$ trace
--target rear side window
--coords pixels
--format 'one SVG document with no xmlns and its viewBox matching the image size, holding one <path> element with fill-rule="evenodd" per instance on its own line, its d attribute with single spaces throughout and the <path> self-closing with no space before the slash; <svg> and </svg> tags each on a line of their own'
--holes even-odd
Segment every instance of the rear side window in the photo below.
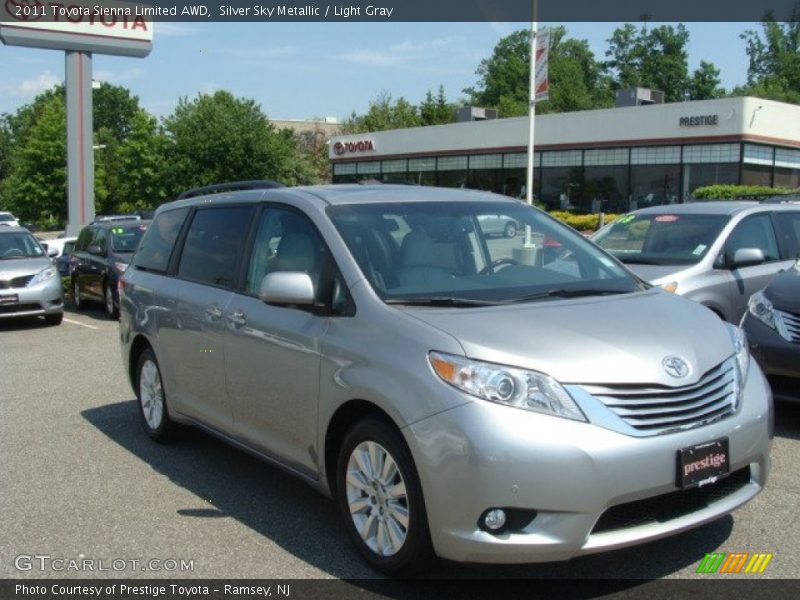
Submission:
<svg viewBox="0 0 800 600">
<path fill-rule="evenodd" d="M 776 212 L 775 217 L 775 221 L 781 243 L 786 254 L 785 258 L 800 258 L 800 212 Z"/>
<path fill-rule="evenodd" d="M 737 250 L 745 248 L 756 248 L 762 250 L 767 261 L 779 260 L 779 253 L 770 215 L 766 213 L 748 217 L 738 224 L 727 241 L 726 250 L 728 257 L 732 258 Z"/>
<path fill-rule="evenodd" d="M 147 230 L 139 246 L 133 262 L 134 266 L 150 271 L 161 272 L 166 272 L 175 243 L 184 221 L 189 211 L 189 207 L 164 212 L 159 214 Z"/>
<path fill-rule="evenodd" d="M 177 275 L 181 278 L 222 287 L 230 287 L 234 285 L 253 211 L 252 207 L 223 207 L 197 210 L 187 234 L 181 257 Z"/>
</svg>

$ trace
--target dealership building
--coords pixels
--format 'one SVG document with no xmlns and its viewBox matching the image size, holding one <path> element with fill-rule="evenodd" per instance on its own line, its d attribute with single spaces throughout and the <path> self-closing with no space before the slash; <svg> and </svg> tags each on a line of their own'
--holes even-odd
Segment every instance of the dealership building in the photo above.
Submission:
<svg viewBox="0 0 800 600">
<path fill-rule="evenodd" d="M 640 103 L 650 90 L 631 90 L 631 106 L 539 116 L 535 117 L 534 196 L 552 209 L 624 211 L 656 204 L 682 202 L 698 187 L 714 184 L 740 184 L 800 188 L 800 106 L 749 97 L 675 103 Z M 334 183 L 372 180 L 488 190 L 516 197 L 525 196 L 528 126 L 528 117 L 493 119 L 490 110 L 466 109 L 464 122 L 333 137 L 328 148 Z"/>
</svg>

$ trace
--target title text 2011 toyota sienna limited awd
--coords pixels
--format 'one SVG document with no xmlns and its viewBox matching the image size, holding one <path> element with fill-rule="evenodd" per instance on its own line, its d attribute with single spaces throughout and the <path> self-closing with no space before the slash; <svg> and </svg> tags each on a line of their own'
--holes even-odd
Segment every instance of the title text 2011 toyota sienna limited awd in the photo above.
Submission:
<svg viewBox="0 0 800 600">
<path fill-rule="evenodd" d="M 160 207 L 122 281 L 120 331 L 124 363 L 138 397 L 145 429 L 155 440 L 166 438 L 178 423 L 196 425 L 288 469 L 336 499 L 354 543 L 372 566 L 394 575 L 413 573 L 436 555 L 459 561 L 512 563 L 559 560 L 661 538 L 722 516 L 759 494 L 767 477 L 773 414 L 770 390 L 748 351 L 742 332 L 698 304 L 648 286 L 589 241 L 536 209 L 493 194 L 419 187 L 350 185 L 241 191 L 180 200 Z M 520 226 L 513 237 L 488 236 L 481 230 L 482 216 L 500 214 Z"/>
</svg>

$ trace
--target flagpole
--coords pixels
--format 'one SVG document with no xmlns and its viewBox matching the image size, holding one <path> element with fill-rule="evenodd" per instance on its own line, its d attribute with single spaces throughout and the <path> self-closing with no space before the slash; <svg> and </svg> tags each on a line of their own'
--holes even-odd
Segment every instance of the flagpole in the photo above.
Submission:
<svg viewBox="0 0 800 600">
<path fill-rule="evenodd" d="M 533 180 L 535 127 L 536 61 L 536 40 L 538 28 L 537 17 L 538 0 L 532 0 L 532 12 L 530 44 L 529 101 L 529 117 L 527 155 L 526 184 L 526 201 L 529 206 L 533 204 Z M 525 239 L 524 246 L 529 249 L 532 245 L 531 228 L 528 224 L 525 229 Z"/>
<path fill-rule="evenodd" d="M 532 0 L 532 12 L 530 50 L 529 98 L 529 117 L 527 159 L 526 188 L 526 201 L 529 205 L 533 205 L 533 180 L 535 125 L 535 96 L 536 92 L 535 87 L 536 61 L 536 38 L 538 30 L 537 15 L 537 8 L 538 0 Z"/>
</svg>

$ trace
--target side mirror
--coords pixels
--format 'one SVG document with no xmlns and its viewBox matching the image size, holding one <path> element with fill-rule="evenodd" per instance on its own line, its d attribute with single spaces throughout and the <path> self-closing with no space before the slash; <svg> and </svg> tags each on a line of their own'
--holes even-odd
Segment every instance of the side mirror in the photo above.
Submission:
<svg viewBox="0 0 800 600">
<path fill-rule="evenodd" d="M 58 254 L 58 249 L 54 247 L 48 247 L 47 250 L 47 256 L 52 258 L 57 256 Z"/>
<path fill-rule="evenodd" d="M 102 256 L 104 254 L 100 246 L 96 244 L 92 244 L 87 248 L 87 252 L 92 255 Z"/>
<path fill-rule="evenodd" d="M 762 250 L 758 248 L 740 248 L 734 252 L 733 258 L 729 263 L 729 267 L 732 269 L 761 264 L 765 262 L 766 258 Z"/>
<path fill-rule="evenodd" d="M 314 287 L 310 277 L 307 273 L 299 272 L 273 272 L 265 276 L 260 286 L 259 297 L 264 303 L 284 305 L 301 305 L 306 306 L 313 305 L 315 301 Z"/>
</svg>

